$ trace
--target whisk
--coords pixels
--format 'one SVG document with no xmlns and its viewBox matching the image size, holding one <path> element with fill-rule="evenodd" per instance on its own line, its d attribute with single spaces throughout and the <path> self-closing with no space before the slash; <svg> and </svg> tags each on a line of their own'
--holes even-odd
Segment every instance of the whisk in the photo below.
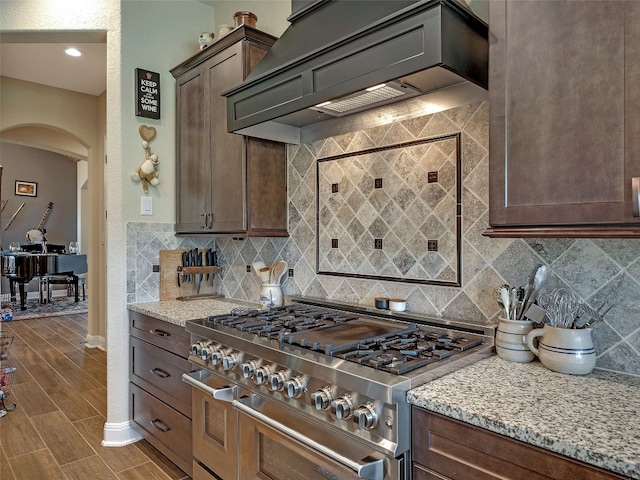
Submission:
<svg viewBox="0 0 640 480">
<path fill-rule="evenodd" d="M 563 328 L 571 328 L 579 309 L 580 305 L 578 297 L 573 291 L 563 288 L 559 288 L 554 290 L 549 296 L 546 308 L 546 314 L 549 319 L 549 324 L 554 327 Z"/>
</svg>

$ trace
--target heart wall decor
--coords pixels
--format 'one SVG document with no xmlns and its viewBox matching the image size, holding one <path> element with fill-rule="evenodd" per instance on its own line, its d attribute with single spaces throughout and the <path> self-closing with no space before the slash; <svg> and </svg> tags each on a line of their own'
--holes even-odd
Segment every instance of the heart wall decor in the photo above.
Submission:
<svg viewBox="0 0 640 480">
<path fill-rule="evenodd" d="M 145 125 L 141 125 L 139 128 L 139 133 L 142 139 L 148 142 L 154 139 L 156 135 L 156 129 L 153 127 Z"/>
</svg>

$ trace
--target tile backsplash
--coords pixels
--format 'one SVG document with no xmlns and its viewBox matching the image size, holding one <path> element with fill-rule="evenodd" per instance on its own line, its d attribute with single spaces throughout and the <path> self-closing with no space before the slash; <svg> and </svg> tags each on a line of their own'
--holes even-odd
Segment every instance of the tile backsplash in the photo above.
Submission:
<svg viewBox="0 0 640 480">
<path fill-rule="evenodd" d="M 127 293 L 129 302 L 157 300 L 159 275 L 151 271 L 161 249 L 208 247 L 217 245 L 221 267 L 221 293 L 228 297 L 258 302 L 261 285 L 255 273 L 246 267 L 259 259 L 268 264 L 285 259 L 294 273 L 282 283 L 285 295 L 304 295 L 345 302 L 373 305 L 376 295 L 407 298 L 408 311 L 483 324 L 495 322 L 500 312 L 494 296 L 499 284 L 523 285 L 536 264 L 545 263 L 549 268 L 549 279 L 545 291 L 560 287 L 571 287 L 584 301 L 595 307 L 606 301 L 613 306 L 603 322 L 594 326 L 593 336 L 598 358 L 596 367 L 640 376 L 640 239 L 494 239 L 481 236 L 488 224 L 488 102 L 482 102 L 434 114 L 306 144 L 288 146 L 289 238 L 205 239 L 197 237 L 174 237 L 172 224 L 130 223 L 127 229 Z M 462 140 L 462 287 L 422 285 L 316 274 L 316 159 L 362 150 L 364 146 L 383 146 L 460 132 Z"/>
</svg>

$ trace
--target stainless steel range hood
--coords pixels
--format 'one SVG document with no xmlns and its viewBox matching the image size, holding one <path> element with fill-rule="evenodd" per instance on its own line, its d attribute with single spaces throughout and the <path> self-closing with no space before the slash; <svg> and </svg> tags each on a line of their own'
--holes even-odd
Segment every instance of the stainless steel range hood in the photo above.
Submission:
<svg viewBox="0 0 640 480">
<path fill-rule="evenodd" d="M 224 93 L 227 98 L 227 125 L 230 132 L 289 143 L 299 144 L 454 107 L 486 98 L 488 82 L 488 26 L 457 0 L 386 0 L 318 0 L 308 2 L 289 17 L 290 26 L 242 84 Z M 366 91 L 383 84 L 383 91 Z"/>
</svg>

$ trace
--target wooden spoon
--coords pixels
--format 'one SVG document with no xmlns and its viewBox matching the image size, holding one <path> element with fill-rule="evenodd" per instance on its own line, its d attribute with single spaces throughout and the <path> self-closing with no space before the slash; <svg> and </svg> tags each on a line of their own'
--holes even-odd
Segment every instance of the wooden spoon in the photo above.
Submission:
<svg viewBox="0 0 640 480">
<path fill-rule="evenodd" d="M 288 269 L 288 265 L 286 261 L 277 261 L 272 267 L 271 283 L 275 284 L 277 283 L 279 284 L 284 276 Z"/>
</svg>

